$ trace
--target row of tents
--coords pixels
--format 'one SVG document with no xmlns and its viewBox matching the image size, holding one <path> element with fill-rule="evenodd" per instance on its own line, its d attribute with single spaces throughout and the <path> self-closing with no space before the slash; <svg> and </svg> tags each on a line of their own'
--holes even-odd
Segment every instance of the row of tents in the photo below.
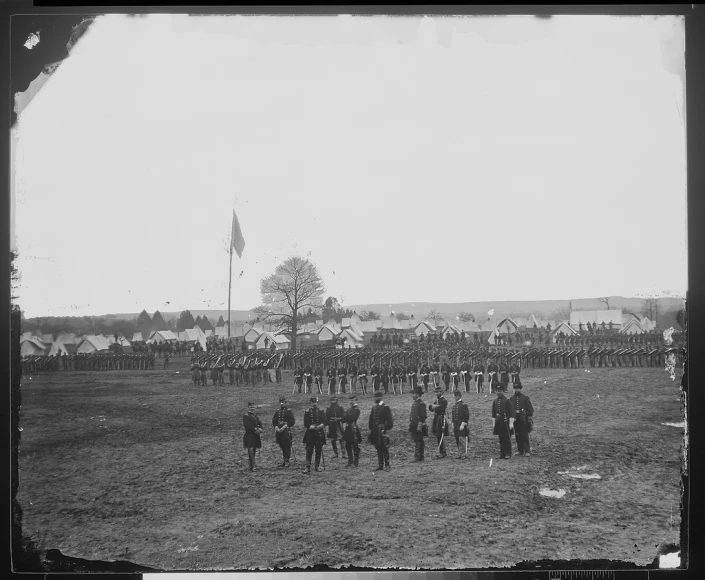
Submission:
<svg viewBox="0 0 705 580">
<path fill-rule="evenodd" d="M 443 339 L 450 333 L 460 336 L 463 332 L 470 340 L 476 334 L 489 340 L 490 344 L 495 344 L 497 336 L 514 334 L 538 329 L 549 331 L 554 337 L 562 332 L 566 336 L 578 335 L 580 329 L 587 330 L 588 322 L 599 327 L 612 325 L 612 330 L 625 334 L 642 334 L 655 330 L 655 325 L 646 317 L 640 318 L 632 314 L 623 315 L 622 310 L 604 310 L 600 311 L 572 311 L 568 321 L 542 320 L 533 315 L 526 318 L 499 317 L 489 316 L 482 322 L 445 321 L 435 322 L 427 320 L 416 321 L 412 315 L 408 320 L 398 320 L 393 312 L 379 320 L 362 321 L 356 313 L 338 323 L 332 319 L 325 323 L 321 320 L 301 324 L 297 334 L 297 342 L 302 346 L 314 344 L 328 344 L 336 341 L 344 341 L 346 347 L 358 348 L 366 345 L 374 334 L 402 334 L 407 337 L 416 336 L 440 335 Z M 64 353 L 85 353 L 107 351 L 115 341 L 115 336 L 91 335 L 83 337 L 70 333 L 61 334 L 55 341 L 50 334 L 37 336 L 30 333 L 24 333 L 21 340 L 21 355 L 35 354 L 54 355 L 60 350 Z M 199 326 L 180 332 L 166 330 L 153 332 L 147 338 L 140 333 L 134 334 L 130 340 L 123 338 L 118 339 L 123 349 L 129 351 L 133 342 L 150 344 L 175 343 L 199 344 L 205 349 L 209 339 L 228 339 L 227 326 L 204 332 Z M 230 337 L 238 342 L 243 340 L 252 349 L 270 348 L 273 344 L 277 350 L 289 349 L 290 337 L 258 321 L 254 323 L 235 324 L 231 326 Z"/>
</svg>

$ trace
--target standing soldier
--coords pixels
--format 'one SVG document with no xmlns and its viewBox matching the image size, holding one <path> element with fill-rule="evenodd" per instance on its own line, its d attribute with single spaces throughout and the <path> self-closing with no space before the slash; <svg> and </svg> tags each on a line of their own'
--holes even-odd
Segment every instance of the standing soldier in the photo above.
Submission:
<svg viewBox="0 0 705 580">
<path fill-rule="evenodd" d="M 424 392 L 428 392 L 429 382 L 430 378 L 429 376 L 430 370 L 428 365 L 424 364 L 421 368 L 421 375 Z"/>
<path fill-rule="evenodd" d="M 393 428 L 393 419 L 391 409 L 385 405 L 382 399 L 382 394 L 379 390 L 374 393 L 375 403 L 370 413 L 369 422 L 369 430 L 370 428 L 369 441 L 376 447 L 378 458 L 378 468 L 374 471 L 390 471 L 389 452 L 389 445 L 390 441 L 387 432 Z"/>
<path fill-rule="evenodd" d="M 466 393 L 469 392 L 470 380 L 470 366 L 466 361 L 461 367 L 461 372 L 460 370 L 461 378 L 461 382 L 463 386 Z"/>
<path fill-rule="evenodd" d="M 346 467 L 354 466 L 359 467 L 359 456 L 360 452 L 359 445 L 361 441 L 361 434 L 357 423 L 360 413 L 355 394 L 349 395 L 350 407 L 343 415 L 343 421 L 345 424 L 345 429 L 343 435 L 348 461 Z"/>
<path fill-rule="evenodd" d="M 435 390 L 437 399 L 435 404 L 430 402 L 428 409 L 434 413 L 434 417 L 432 425 L 432 430 L 438 441 L 438 458 L 445 458 L 447 455 L 445 447 L 444 437 L 448 434 L 448 428 L 445 415 L 448 402 L 444 397 L 442 389 L 439 385 Z"/>
<path fill-rule="evenodd" d="M 338 369 L 338 380 L 340 387 L 340 393 L 346 393 L 347 389 L 348 382 L 347 373 L 347 368 L 344 366 Z"/>
<path fill-rule="evenodd" d="M 360 368 L 358 372 L 358 378 L 363 394 L 367 394 L 367 372 L 364 368 Z"/>
<path fill-rule="evenodd" d="M 356 394 L 357 380 L 357 374 L 358 370 L 355 364 L 353 364 L 349 367 L 350 383 L 350 389 L 352 394 Z"/>
<path fill-rule="evenodd" d="M 384 390 L 384 394 L 388 394 L 389 390 L 389 384 L 390 380 L 389 376 L 389 372 L 387 368 L 383 368 L 381 372 L 381 384 Z"/>
<path fill-rule="evenodd" d="M 192 380 L 194 384 L 199 384 L 200 382 L 199 367 L 197 360 L 193 360 L 190 368 L 192 376 Z"/>
<path fill-rule="evenodd" d="M 497 397 L 493 402 L 492 406 L 493 428 L 493 434 L 499 436 L 500 450 L 500 459 L 511 459 L 512 451 L 511 440 L 510 436 L 513 429 L 515 415 L 514 410 L 510 402 L 505 396 L 503 390 L 499 389 L 497 393 Z"/>
<path fill-rule="evenodd" d="M 484 392 L 484 375 L 485 369 L 483 364 L 479 360 L 474 366 L 473 373 L 474 371 L 475 381 L 477 393 Z"/>
<path fill-rule="evenodd" d="M 171 355 L 170 351 L 166 351 L 164 357 L 163 369 L 167 369 L 168 368 L 169 360 L 171 356 Z"/>
<path fill-rule="evenodd" d="M 299 395 L 302 391 L 303 381 L 303 373 L 301 369 L 297 366 L 294 371 L 294 381 L 295 389 L 299 389 L 298 390 Z"/>
<path fill-rule="evenodd" d="M 454 392 L 455 402 L 452 411 L 452 418 L 454 429 L 454 434 L 456 442 L 456 447 L 458 451 L 458 459 L 464 459 L 467 455 L 467 449 L 469 437 L 469 410 L 467 404 L 462 399 L 462 392 L 456 389 Z M 461 437 L 465 438 L 465 456 L 463 452 L 460 442 Z"/>
<path fill-rule="evenodd" d="M 334 394 L 330 396 L 330 405 L 326 410 L 326 423 L 328 427 L 328 435 L 331 441 L 334 455 L 337 459 L 338 455 L 337 443 L 339 436 L 341 440 L 341 451 L 343 459 L 347 458 L 345 449 L 342 442 L 343 438 L 343 433 L 342 420 L 344 412 L 344 408 L 338 404 L 338 397 Z"/>
<path fill-rule="evenodd" d="M 451 376 L 450 369 L 446 363 L 442 367 L 442 380 L 445 385 L 445 391 L 449 391 L 451 379 Z"/>
<path fill-rule="evenodd" d="M 516 364 L 516 362 L 511 366 L 510 370 L 511 376 L 511 381 L 513 385 L 520 381 L 520 366 Z"/>
<path fill-rule="evenodd" d="M 322 394 L 323 388 L 322 390 L 323 380 L 323 372 L 319 365 L 314 372 L 315 382 L 319 394 Z"/>
<path fill-rule="evenodd" d="M 371 387 L 374 392 L 378 391 L 381 383 L 380 372 L 377 366 L 373 366 L 371 370 Z"/>
<path fill-rule="evenodd" d="M 505 361 L 502 361 L 499 367 L 499 385 L 503 390 L 507 389 L 509 382 L 509 370 Z"/>
<path fill-rule="evenodd" d="M 292 443 L 292 434 L 291 429 L 295 423 L 295 418 L 293 412 L 287 408 L 287 403 L 286 399 L 283 395 L 279 400 L 280 404 L 280 408 L 273 416 L 272 422 L 275 432 L 275 440 L 282 450 L 283 456 L 283 462 L 282 467 L 289 467 Z"/>
<path fill-rule="evenodd" d="M 498 367 L 495 361 L 493 359 L 488 365 L 487 370 L 488 370 L 490 386 L 490 392 L 493 393 L 498 390 Z"/>
<path fill-rule="evenodd" d="M 312 391 L 311 387 L 312 387 L 313 378 L 312 374 L 312 370 L 310 366 L 306 366 L 303 371 L 304 375 L 304 381 L 305 387 L 304 391 L 310 395 Z"/>
<path fill-rule="evenodd" d="M 325 444 L 325 434 L 324 430 L 326 423 L 325 413 L 317 407 L 318 397 L 314 396 L 310 398 L 311 408 L 304 413 L 304 424 L 305 432 L 303 441 L 306 446 L 306 467 L 303 473 L 308 474 L 311 472 L 311 461 L 315 448 L 315 471 L 318 472 L 322 470 L 319 468 L 324 444 Z"/>
<path fill-rule="evenodd" d="M 336 387 L 336 371 L 334 368 L 330 368 L 327 370 L 328 388 L 328 395 L 335 393 Z"/>
<path fill-rule="evenodd" d="M 412 441 L 414 441 L 415 445 L 414 462 L 420 462 L 424 461 L 424 453 L 425 443 L 424 438 L 428 433 L 428 428 L 426 424 L 427 415 L 426 406 L 422 399 L 424 391 L 423 387 L 417 387 L 413 392 L 413 400 L 410 417 L 410 424 L 409 429 Z"/>
<path fill-rule="evenodd" d="M 248 452 L 249 466 L 250 471 L 256 472 L 255 459 L 256 449 L 261 448 L 261 439 L 260 435 L 262 431 L 262 424 L 259 418 L 255 412 L 255 404 L 251 402 L 248 405 L 248 412 L 243 417 L 243 422 L 245 429 L 245 433 L 243 439 L 243 443 Z"/>
<path fill-rule="evenodd" d="M 522 385 L 520 381 L 514 384 L 514 395 L 509 399 L 515 415 L 514 429 L 515 427 L 515 436 L 519 455 L 530 456 L 530 441 L 529 434 L 533 428 L 533 415 L 534 411 L 529 397 L 522 393 Z"/>
</svg>

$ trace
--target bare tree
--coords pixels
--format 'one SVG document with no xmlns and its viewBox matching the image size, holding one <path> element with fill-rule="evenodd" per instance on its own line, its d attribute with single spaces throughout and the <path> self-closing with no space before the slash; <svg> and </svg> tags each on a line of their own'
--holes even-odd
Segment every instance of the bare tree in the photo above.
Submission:
<svg viewBox="0 0 705 580">
<path fill-rule="evenodd" d="M 472 322 L 474 323 L 476 321 L 475 316 L 468 312 L 460 312 L 458 315 L 458 319 L 462 322 Z"/>
<path fill-rule="evenodd" d="M 297 332 L 299 320 L 304 318 L 309 310 L 317 311 L 322 308 L 321 298 L 326 289 L 323 281 L 315 265 L 309 261 L 297 256 L 292 256 L 275 268 L 275 273 L 261 280 L 260 290 L 263 304 L 254 310 L 263 320 L 277 325 L 290 333 L 292 351 L 296 351 Z"/>
<path fill-rule="evenodd" d="M 608 310 L 610 310 L 609 297 L 604 297 L 606 298 L 598 298 L 598 301 L 604 303 L 607 307 Z"/>
<path fill-rule="evenodd" d="M 642 308 L 642 314 L 650 319 L 649 320 L 655 324 L 659 315 L 660 311 L 660 307 L 657 298 L 648 298 L 644 300 L 644 304 Z"/>
<path fill-rule="evenodd" d="M 436 325 L 439 321 L 443 320 L 443 317 L 437 310 L 433 309 L 428 313 L 426 319 L 431 321 Z"/>
</svg>

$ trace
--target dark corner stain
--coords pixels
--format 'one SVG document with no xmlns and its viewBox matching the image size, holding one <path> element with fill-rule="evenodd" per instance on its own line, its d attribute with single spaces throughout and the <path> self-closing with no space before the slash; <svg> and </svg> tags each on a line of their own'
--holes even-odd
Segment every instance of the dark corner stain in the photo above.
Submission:
<svg viewBox="0 0 705 580">
<path fill-rule="evenodd" d="M 11 20 L 11 45 L 10 49 L 11 59 L 11 90 L 13 97 L 13 106 L 11 121 L 13 127 L 18 117 L 14 110 L 14 95 L 25 91 L 33 80 L 44 71 L 52 73 L 61 61 L 68 57 L 71 49 L 92 24 L 95 16 L 65 15 L 14 15 Z M 25 44 L 30 35 L 39 32 L 40 40 L 32 49 L 28 49 Z"/>
</svg>

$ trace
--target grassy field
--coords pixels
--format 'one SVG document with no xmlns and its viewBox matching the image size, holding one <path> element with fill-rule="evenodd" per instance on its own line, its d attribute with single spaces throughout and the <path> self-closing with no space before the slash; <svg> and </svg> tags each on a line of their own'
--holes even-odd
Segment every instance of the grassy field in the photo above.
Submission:
<svg viewBox="0 0 705 580">
<path fill-rule="evenodd" d="M 385 397 L 396 418 L 391 440 L 391 472 L 374 473 L 377 453 L 365 440 L 372 395 L 360 398 L 363 439 L 360 468 L 344 469 L 344 459 L 333 459 L 330 444 L 325 447 L 326 472 L 302 475 L 304 453 L 302 420 L 309 396 L 290 396 L 295 415 L 294 440 L 298 463 L 285 470 L 270 427 L 265 430 L 258 474 L 247 471 L 247 452 L 242 446 L 242 418 L 248 400 L 256 401 L 263 424 L 269 425 L 280 394 L 291 394 L 291 371 L 284 372 L 284 384 L 253 387 L 193 386 L 185 359 L 175 358 L 167 371 L 60 372 L 23 377 L 22 391 L 19 500 L 23 509 L 23 530 L 41 550 L 58 549 L 66 555 L 94 560 L 124 560 L 164 570 L 215 570 L 316 565 L 423 568 L 486 568 L 537 560 L 607 559 L 649 565 L 662 542 L 680 543 L 680 452 L 683 430 L 662 423 L 683 421 L 678 386 L 663 369 L 522 370 L 522 380 L 536 410 L 531 457 L 500 461 L 498 439 L 491 435 L 491 394 L 465 394 L 471 413 L 470 460 L 433 459 L 433 438 L 427 439 L 427 462 L 413 464 L 413 445 L 407 432 L 411 395 Z M 565 490 L 563 498 L 543 497 L 540 489 Z M 598 474 L 600 479 L 581 479 L 558 473 Z"/>
</svg>

